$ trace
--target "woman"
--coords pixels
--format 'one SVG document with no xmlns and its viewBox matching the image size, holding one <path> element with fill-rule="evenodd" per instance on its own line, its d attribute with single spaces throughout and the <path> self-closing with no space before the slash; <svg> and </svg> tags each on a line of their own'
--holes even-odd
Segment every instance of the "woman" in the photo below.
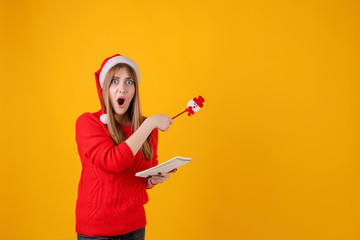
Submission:
<svg viewBox="0 0 360 240">
<path fill-rule="evenodd" d="M 158 130 L 167 131 L 173 122 L 169 116 L 160 114 L 145 118 L 141 114 L 139 95 L 140 74 L 137 64 L 129 58 L 117 54 L 104 60 L 100 68 L 95 74 L 97 89 L 102 108 L 99 112 L 91 113 L 84 113 L 76 120 L 76 141 L 82 165 L 82 171 L 79 184 L 76 208 L 76 231 L 79 239 L 144 239 L 146 222 L 144 206 L 148 201 L 146 190 L 166 181 L 176 169 L 168 173 L 162 173 L 147 179 L 135 177 L 135 173 L 157 165 L 157 150 Z"/>
</svg>

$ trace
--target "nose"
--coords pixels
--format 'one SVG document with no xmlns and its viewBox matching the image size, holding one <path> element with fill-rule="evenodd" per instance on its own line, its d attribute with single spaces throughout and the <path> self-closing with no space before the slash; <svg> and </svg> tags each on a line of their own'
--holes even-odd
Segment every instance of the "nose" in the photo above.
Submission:
<svg viewBox="0 0 360 240">
<path fill-rule="evenodd" d="M 118 85 L 118 89 L 117 89 L 119 93 L 126 93 L 126 89 L 125 84 L 124 82 L 120 82 Z"/>
</svg>

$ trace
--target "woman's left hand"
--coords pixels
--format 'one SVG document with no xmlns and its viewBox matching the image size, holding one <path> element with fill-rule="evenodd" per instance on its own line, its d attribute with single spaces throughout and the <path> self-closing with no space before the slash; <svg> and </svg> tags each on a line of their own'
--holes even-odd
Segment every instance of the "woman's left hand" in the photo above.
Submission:
<svg viewBox="0 0 360 240">
<path fill-rule="evenodd" d="M 154 185 L 165 182 L 165 181 L 169 179 L 170 175 L 170 173 L 174 173 L 178 170 L 177 169 L 173 169 L 173 170 L 167 173 L 165 172 L 160 172 L 159 175 L 153 175 L 148 177 L 148 182 L 149 180 L 150 184 Z"/>
</svg>

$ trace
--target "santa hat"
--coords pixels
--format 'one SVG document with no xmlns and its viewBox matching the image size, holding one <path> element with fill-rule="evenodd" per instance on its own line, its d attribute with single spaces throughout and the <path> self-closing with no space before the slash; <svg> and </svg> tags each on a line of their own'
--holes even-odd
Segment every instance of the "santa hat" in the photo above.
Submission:
<svg viewBox="0 0 360 240">
<path fill-rule="evenodd" d="M 132 60 L 131 59 L 126 57 L 119 54 L 116 54 L 112 56 L 105 59 L 102 64 L 99 70 L 95 72 L 95 76 L 97 89 L 99 98 L 101 105 L 103 114 L 100 117 L 101 122 L 105 124 L 109 123 L 108 122 L 107 115 L 104 107 L 102 103 L 103 103 L 102 96 L 102 90 L 106 75 L 111 68 L 117 64 L 122 63 L 128 64 L 135 72 L 136 74 L 138 84 L 140 84 L 140 74 L 138 65 Z"/>
<path fill-rule="evenodd" d="M 204 98 L 201 96 L 197 97 L 199 98 L 194 98 L 193 100 L 201 109 L 203 106 Z"/>
</svg>

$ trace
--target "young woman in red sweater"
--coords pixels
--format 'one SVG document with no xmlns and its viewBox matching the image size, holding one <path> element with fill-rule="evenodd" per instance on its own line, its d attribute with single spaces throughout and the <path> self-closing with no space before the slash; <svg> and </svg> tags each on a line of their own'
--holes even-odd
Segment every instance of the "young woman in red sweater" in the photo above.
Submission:
<svg viewBox="0 0 360 240">
<path fill-rule="evenodd" d="M 79 185 L 76 206 L 76 230 L 78 239 L 130 239 L 143 240 L 145 236 L 145 230 L 146 220 L 144 206 L 148 201 L 148 196 L 146 190 L 166 181 L 176 169 L 168 173 L 162 173 L 147 179 L 136 177 L 135 173 L 157 165 L 158 164 L 157 155 L 158 129 L 166 132 L 174 121 L 168 116 L 160 114 L 146 118 L 142 116 L 140 107 L 139 90 L 140 77 L 138 65 L 129 58 L 117 54 L 104 60 L 100 68 L 95 74 L 97 89 L 102 108 L 99 112 L 91 113 L 84 113 L 76 120 L 76 140 L 82 166 L 82 170 Z"/>
</svg>

